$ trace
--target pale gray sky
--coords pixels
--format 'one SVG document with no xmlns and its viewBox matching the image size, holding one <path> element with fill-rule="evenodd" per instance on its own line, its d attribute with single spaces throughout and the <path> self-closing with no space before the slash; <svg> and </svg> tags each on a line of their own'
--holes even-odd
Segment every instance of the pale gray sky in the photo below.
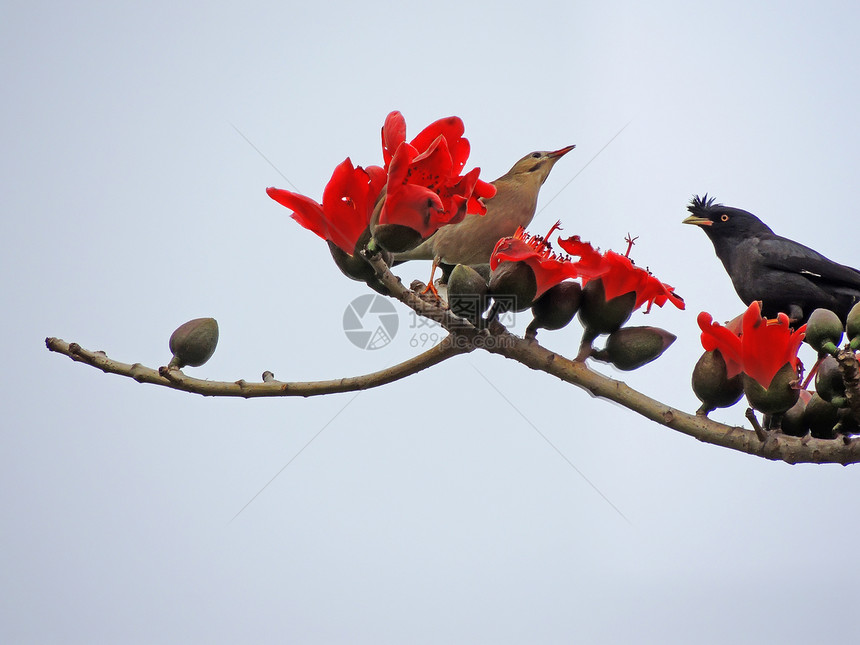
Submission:
<svg viewBox="0 0 860 645">
<path fill-rule="evenodd" d="M 7 344 L 0 454 L 0 640 L 9 643 L 687 643 L 837 642 L 857 632 L 848 605 L 859 595 L 857 467 L 785 466 L 698 443 L 510 361 L 476 352 L 379 390 L 305 400 L 209 400 L 102 374 L 44 350 L 44 336 L 58 336 L 131 363 L 166 364 L 169 333 L 188 318 L 214 315 L 221 325 L 221 345 L 210 363 L 188 373 L 218 380 L 257 379 L 265 369 L 288 381 L 364 374 L 413 356 L 423 333 L 404 308 L 395 342 L 377 351 L 360 351 L 342 333 L 343 311 L 365 288 L 340 276 L 322 241 L 295 224 L 264 188 L 290 186 L 233 127 L 245 135 L 299 190 L 317 199 L 336 164 L 348 155 L 362 166 L 382 161 L 378 132 L 388 111 L 402 110 L 411 133 L 451 113 L 463 117 L 475 164 L 492 180 L 528 151 L 578 144 L 554 169 L 540 200 L 545 204 L 629 121 L 623 133 L 535 219 L 539 233 L 561 218 L 565 232 L 618 251 L 627 232 L 640 236 L 633 256 L 686 297 L 688 311 L 658 310 L 633 320 L 670 329 L 680 338 L 661 360 L 624 378 L 641 390 L 691 412 L 698 406 L 688 380 L 700 350 L 695 315 L 703 309 L 724 320 L 743 310 L 705 235 L 680 223 L 690 196 L 706 191 L 842 262 L 859 266 L 853 192 L 857 174 L 858 8 L 854 2 L 723 3 L 707 8 L 684 2 L 370 3 L 82 3 L 6 2 L 0 9 L 2 274 L 5 312 L 0 325 Z M 575 325 L 540 339 L 568 356 L 575 354 L 581 330 Z M 631 522 L 627 523 L 515 410 L 520 410 Z M 402 275 L 427 279 L 427 263 L 414 263 Z M 741 406 L 715 416 L 741 424 Z M 303 451 L 231 522 L 232 518 L 304 447 Z"/>
</svg>

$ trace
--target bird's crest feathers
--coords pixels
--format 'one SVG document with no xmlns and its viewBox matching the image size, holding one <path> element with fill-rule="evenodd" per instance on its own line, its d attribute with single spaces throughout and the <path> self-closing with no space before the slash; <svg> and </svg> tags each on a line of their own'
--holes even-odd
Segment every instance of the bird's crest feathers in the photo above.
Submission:
<svg viewBox="0 0 860 645">
<path fill-rule="evenodd" d="M 723 204 L 715 202 L 715 198 L 711 197 L 709 198 L 707 193 L 701 197 L 697 195 L 694 196 L 687 208 L 689 212 L 694 213 L 711 210 L 713 208 L 722 208 Z"/>
</svg>

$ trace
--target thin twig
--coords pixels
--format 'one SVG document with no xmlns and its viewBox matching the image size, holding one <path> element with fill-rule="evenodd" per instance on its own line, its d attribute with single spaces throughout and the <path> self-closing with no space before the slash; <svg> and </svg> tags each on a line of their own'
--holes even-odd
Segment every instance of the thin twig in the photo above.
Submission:
<svg viewBox="0 0 860 645">
<path fill-rule="evenodd" d="M 754 409 L 750 407 L 745 411 L 745 416 L 752 426 L 754 431 L 761 442 L 766 442 L 767 436 L 764 430 L 755 415 Z"/>
<path fill-rule="evenodd" d="M 264 372 L 262 382 L 249 382 L 242 379 L 234 382 L 211 381 L 188 376 L 179 370 L 165 367 L 154 369 L 138 363 L 128 364 L 111 359 L 104 352 L 87 350 L 76 343 L 69 343 L 57 338 L 46 338 L 47 349 L 65 355 L 78 362 L 82 362 L 105 372 L 131 378 L 141 383 L 148 383 L 207 396 L 240 397 L 244 398 L 296 396 L 306 397 L 361 390 L 378 387 L 409 376 L 457 355 L 471 351 L 475 348 L 467 342 L 443 342 L 415 357 L 391 367 L 365 375 L 317 382 L 284 382 L 275 380 L 271 372 Z"/>
</svg>

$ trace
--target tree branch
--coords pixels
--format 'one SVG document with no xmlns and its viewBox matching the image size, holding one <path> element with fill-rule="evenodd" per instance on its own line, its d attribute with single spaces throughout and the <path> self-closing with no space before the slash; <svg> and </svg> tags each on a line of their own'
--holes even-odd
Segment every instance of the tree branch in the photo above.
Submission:
<svg viewBox="0 0 860 645">
<path fill-rule="evenodd" d="M 419 289 L 411 290 L 406 288 L 402 283 L 399 277 L 392 274 L 381 254 L 365 254 L 365 258 L 370 263 L 379 279 L 389 290 L 393 296 L 417 313 L 440 324 L 446 331 L 472 336 L 478 332 L 477 328 L 464 319 L 456 316 L 450 312 L 444 303 L 431 294 L 419 293 Z M 424 284 L 416 281 L 413 286 Z"/>
<path fill-rule="evenodd" d="M 73 360 L 90 365 L 105 372 L 131 378 L 141 383 L 148 383 L 207 396 L 223 396 L 249 398 L 288 396 L 314 396 L 361 390 L 378 387 L 409 376 L 457 355 L 472 351 L 475 347 L 467 343 L 442 343 L 415 357 L 394 366 L 365 375 L 317 382 L 284 382 L 275 380 L 271 372 L 263 373 L 263 382 L 248 382 L 242 379 L 235 382 L 223 382 L 200 379 L 185 375 L 181 370 L 164 367 L 154 369 L 138 363 L 130 364 L 122 363 L 109 358 L 104 352 L 87 350 L 76 343 L 69 343 L 57 338 L 46 338 L 48 350 L 69 356 Z"/>
<path fill-rule="evenodd" d="M 860 365 L 857 358 L 852 350 L 846 348 L 839 351 L 835 357 L 838 363 L 845 387 L 846 396 L 851 413 L 856 422 L 860 424 Z"/>
<path fill-rule="evenodd" d="M 809 437 L 800 438 L 770 432 L 763 442 L 753 430 L 724 424 L 700 415 L 691 415 L 655 400 L 621 382 L 602 375 L 589 369 L 584 362 L 571 360 L 550 351 L 533 341 L 524 340 L 506 331 L 497 335 L 496 343 L 485 345 L 487 351 L 505 356 L 536 370 L 543 371 L 584 389 L 594 396 L 611 400 L 655 422 L 705 442 L 773 460 L 781 460 L 791 464 L 800 463 L 839 463 L 844 465 L 860 462 L 860 441 L 856 438 L 839 438 L 831 440 L 816 439 Z"/>
<path fill-rule="evenodd" d="M 840 463 L 844 465 L 860 462 L 860 439 L 842 437 L 832 440 L 793 437 L 777 433 L 768 433 L 762 440 L 755 431 L 714 421 L 702 415 L 694 415 L 675 409 L 629 387 L 626 383 L 612 379 L 589 369 L 583 361 L 575 361 L 549 351 L 534 340 L 526 340 L 513 335 L 496 322 L 490 335 L 485 329 L 480 332 L 465 321 L 442 309 L 440 304 L 422 300 L 413 292 L 406 289 L 397 277 L 393 276 L 381 258 L 370 256 L 369 260 L 381 281 L 387 286 L 393 295 L 420 314 L 436 320 L 452 334 L 442 344 L 466 343 L 465 332 L 470 327 L 474 332 L 468 339 L 469 344 L 516 361 L 533 369 L 551 374 L 566 382 L 583 388 L 593 396 L 608 399 L 655 422 L 705 442 L 773 460 L 780 460 L 790 463 Z"/>
<path fill-rule="evenodd" d="M 55 338 L 46 339 L 47 348 L 107 372 L 129 377 L 136 380 L 208 396 L 264 397 L 269 396 L 311 396 L 366 389 L 383 385 L 405 377 L 455 356 L 480 348 L 516 361 L 532 369 L 545 372 L 587 391 L 593 396 L 613 401 L 657 423 L 702 441 L 764 458 L 794 463 L 840 463 L 844 465 L 860 462 L 860 438 L 842 437 L 831 440 L 788 436 L 774 431 L 758 435 L 755 431 L 714 421 L 704 416 L 686 413 L 651 398 L 618 381 L 589 369 L 583 361 L 572 360 L 548 350 L 534 340 L 526 340 L 512 334 L 496 321 L 487 329 L 478 329 L 467 321 L 452 314 L 444 303 L 429 296 L 425 298 L 415 291 L 407 289 L 377 254 L 366 257 L 380 280 L 396 298 L 421 315 L 439 323 L 450 334 L 439 345 L 409 360 L 389 368 L 363 376 L 308 383 L 292 383 L 277 381 L 269 371 L 263 375 L 263 382 L 251 383 L 241 380 L 233 383 L 209 381 L 186 376 L 181 371 L 165 367 L 155 370 L 137 363 L 130 365 L 114 361 L 101 352 L 93 352 Z"/>
</svg>

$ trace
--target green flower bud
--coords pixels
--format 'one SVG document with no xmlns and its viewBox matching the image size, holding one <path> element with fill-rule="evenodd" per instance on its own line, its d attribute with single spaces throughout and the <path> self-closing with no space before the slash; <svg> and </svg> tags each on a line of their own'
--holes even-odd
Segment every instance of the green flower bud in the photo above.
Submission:
<svg viewBox="0 0 860 645">
<path fill-rule="evenodd" d="M 743 385 L 742 374 L 737 374 L 729 380 L 725 361 L 718 349 L 704 352 L 694 367 L 692 378 L 692 388 L 697 397 L 702 403 L 699 413 L 705 414 L 717 408 L 724 408 L 729 407 L 737 403 L 743 394 Z"/>
<path fill-rule="evenodd" d="M 820 397 L 826 401 L 830 402 L 836 397 L 844 397 L 845 393 L 845 384 L 839 366 L 838 361 L 832 356 L 826 356 L 819 364 L 815 377 L 815 388 Z"/>
<path fill-rule="evenodd" d="M 489 282 L 492 271 L 489 263 L 481 263 L 483 264 L 470 265 L 477 273 L 483 277 L 485 282 Z"/>
<path fill-rule="evenodd" d="M 487 294 L 488 290 L 487 282 L 476 270 L 469 266 L 458 264 L 452 271 L 448 279 L 448 302 L 452 313 L 468 320 L 474 325 L 478 325 L 488 304 Z"/>
<path fill-rule="evenodd" d="M 750 406 L 762 413 L 771 415 L 784 413 L 795 404 L 799 396 L 799 389 L 797 385 L 797 373 L 790 363 L 786 363 L 775 375 L 769 387 L 765 388 L 752 378 L 744 373 L 743 380 L 743 387 Z"/>
<path fill-rule="evenodd" d="M 535 273 L 528 264 L 520 261 L 514 262 L 507 261 L 501 263 L 491 274 L 489 282 L 489 292 L 494 298 L 498 312 L 511 311 L 522 311 L 530 307 L 537 291 L 537 283 Z"/>
<path fill-rule="evenodd" d="M 582 291 L 582 300 L 578 314 L 584 328 L 596 334 L 609 334 L 619 329 L 630 317 L 634 309 L 636 297 L 635 292 L 629 292 L 616 297 L 607 302 L 605 298 L 605 292 L 602 280 L 596 279 L 588 282 Z"/>
<path fill-rule="evenodd" d="M 423 241 L 420 233 L 410 227 L 399 224 L 383 224 L 375 227 L 373 233 L 373 237 L 380 246 L 390 252 L 395 253 L 404 252 L 414 248 Z"/>
<path fill-rule="evenodd" d="M 368 228 L 357 243 L 353 255 L 349 255 L 332 242 L 327 241 L 330 252 L 336 264 L 343 274 L 351 279 L 365 283 L 373 289 L 383 295 L 390 295 L 389 291 L 379 280 L 372 266 L 360 255 L 361 251 L 370 240 L 370 232 Z M 382 250 L 383 259 L 389 266 L 392 260 L 389 252 Z"/>
<path fill-rule="evenodd" d="M 550 288 L 532 303 L 532 313 L 534 318 L 527 328 L 526 337 L 535 337 L 538 329 L 557 330 L 562 328 L 569 324 L 578 311 L 582 296 L 582 289 L 579 283 L 570 281 L 564 281 Z"/>
<path fill-rule="evenodd" d="M 819 308 L 813 311 L 808 320 L 804 341 L 820 353 L 835 354 L 842 339 L 843 331 L 843 325 L 837 314 L 827 309 Z"/>
<path fill-rule="evenodd" d="M 846 330 L 848 338 L 850 342 L 850 346 L 852 350 L 857 351 L 860 347 L 860 302 L 859 302 L 853 306 L 847 317 Z"/>
<path fill-rule="evenodd" d="M 806 435 L 809 430 L 809 427 L 804 417 L 805 410 L 808 403 L 812 399 L 812 394 L 806 390 L 800 390 L 797 402 L 782 416 L 780 429 L 783 434 L 793 436 L 801 437 Z"/>
<path fill-rule="evenodd" d="M 835 437 L 834 427 L 838 421 L 839 413 L 838 409 L 830 403 L 826 401 L 817 394 L 813 394 L 804 412 L 804 421 L 811 433 L 813 437 L 823 439 L 831 439 Z"/>
<path fill-rule="evenodd" d="M 217 321 L 213 318 L 199 318 L 184 323 L 174 331 L 169 340 L 169 348 L 173 355 L 169 367 L 181 368 L 185 366 L 197 367 L 202 365 L 210 359 L 216 349 L 219 333 Z"/>
<path fill-rule="evenodd" d="M 592 355 L 601 361 L 605 355 L 606 360 L 621 370 L 628 371 L 636 369 L 658 358 L 676 339 L 675 335 L 665 330 L 656 327 L 643 326 L 621 328 L 608 336 L 604 351 Z"/>
</svg>

